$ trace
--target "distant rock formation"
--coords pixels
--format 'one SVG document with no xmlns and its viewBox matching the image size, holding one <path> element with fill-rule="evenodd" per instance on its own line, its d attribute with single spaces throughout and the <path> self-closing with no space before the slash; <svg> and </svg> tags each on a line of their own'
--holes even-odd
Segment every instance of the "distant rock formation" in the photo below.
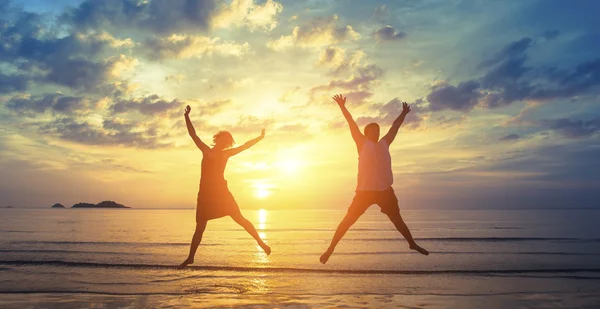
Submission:
<svg viewBox="0 0 600 309">
<path fill-rule="evenodd" d="M 85 203 L 78 203 L 72 206 L 71 208 L 131 208 L 118 203 L 117 203 L 113 201 L 103 201 L 97 204 Z"/>
<path fill-rule="evenodd" d="M 52 206 L 50 207 L 53 208 L 65 208 L 65 206 L 59 203 L 57 203 Z"/>
</svg>

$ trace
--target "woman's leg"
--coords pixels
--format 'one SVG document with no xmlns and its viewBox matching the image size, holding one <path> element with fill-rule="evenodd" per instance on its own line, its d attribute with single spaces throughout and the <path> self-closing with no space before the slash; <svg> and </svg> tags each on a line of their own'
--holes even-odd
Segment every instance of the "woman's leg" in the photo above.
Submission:
<svg viewBox="0 0 600 309">
<path fill-rule="evenodd" d="M 271 252 L 270 248 L 260 237 L 258 233 L 255 228 L 250 221 L 243 217 L 244 216 L 240 213 L 236 213 L 236 214 L 231 215 L 231 217 L 235 222 L 241 226 L 256 240 L 258 244 L 265 252 L 268 256 Z"/>
<path fill-rule="evenodd" d="M 197 222 L 195 231 L 191 242 L 190 249 L 188 257 L 180 266 L 180 267 L 184 267 L 188 265 L 189 264 L 193 264 L 194 262 L 194 257 L 198 247 L 202 239 L 202 236 L 207 224 L 207 220 L 201 220 Z"/>
</svg>

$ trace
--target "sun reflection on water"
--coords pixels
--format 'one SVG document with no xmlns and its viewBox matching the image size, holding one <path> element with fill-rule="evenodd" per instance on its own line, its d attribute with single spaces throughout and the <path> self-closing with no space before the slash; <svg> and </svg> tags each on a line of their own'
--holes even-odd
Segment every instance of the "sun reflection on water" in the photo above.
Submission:
<svg viewBox="0 0 600 309">
<path fill-rule="evenodd" d="M 258 223 L 258 233 L 261 239 L 267 243 L 268 243 L 267 239 L 268 239 L 265 229 L 266 229 L 267 217 L 267 211 L 264 209 L 259 209 L 257 213 L 259 225 Z M 256 245 L 257 251 L 254 255 L 254 263 L 264 266 L 269 263 L 269 259 L 260 246 Z"/>
</svg>

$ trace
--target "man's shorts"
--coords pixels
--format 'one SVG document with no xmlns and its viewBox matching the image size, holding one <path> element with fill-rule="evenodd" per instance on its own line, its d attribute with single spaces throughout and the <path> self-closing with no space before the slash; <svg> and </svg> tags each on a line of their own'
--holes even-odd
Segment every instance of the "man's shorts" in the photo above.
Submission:
<svg viewBox="0 0 600 309">
<path fill-rule="evenodd" d="M 363 214 L 371 205 L 376 204 L 381 208 L 381 212 L 387 215 L 399 214 L 398 200 L 392 187 L 390 187 L 383 191 L 357 191 L 353 200 L 348 209 L 348 213 L 359 216 Z"/>
</svg>

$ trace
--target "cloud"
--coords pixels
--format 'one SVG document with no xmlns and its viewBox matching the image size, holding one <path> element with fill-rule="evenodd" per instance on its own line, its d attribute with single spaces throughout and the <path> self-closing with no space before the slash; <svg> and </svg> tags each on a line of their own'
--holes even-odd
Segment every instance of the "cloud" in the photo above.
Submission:
<svg viewBox="0 0 600 309">
<path fill-rule="evenodd" d="M 515 141 L 521 139 L 521 136 L 517 134 L 508 134 L 498 139 L 500 141 Z"/>
<path fill-rule="evenodd" d="M 544 39 L 549 40 L 556 38 L 560 35 L 560 31 L 555 29 L 551 29 L 553 30 L 548 30 L 543 32 L 541 35 Z"/>
<path fill-rule="evenodd" d="M 129 39 L 118 39 L 105 32 L 93 31 L 84 33 L 74 32 L 61 37 L 49 28 L 48 23 L 43 16 L 35 13 L 19 11 L 12 16 L 7 16 L 0 30 L 0 65 L 10 68 L 11 75 L 0 75 L 3 82 L 0 88 L 2 92 L 25 91 L 31 83 L 50 83 L 77 89 L 83 89 L 92 91 L 109 80 L 119 76 L 122 71 L 133 66 L 137 63 L 136 59 L 122 55 L 101 59 L 107 50 L 126 49 L 133 47 L 135 43 Z"/>
<path fill-rule="evenodd" d="M 474 81 L 462 82 L 459 86 L 454 86 L 447 84 L 443 84 L 435 86 L 427 97 L 428 102 L 429 101 L 431 110 L 436 111 L 446 109 L 450 109 L 460 111 L 468 111 L 478 104 L 478 100 L 482 95 L 479 91 L 480 86 L 478 82 Z"/>
<path fill-rule="evenodd" d="M 71 24 L 78 29 L 108 29 L 115 30 L 132 28 L 141 31 L 164 34 L 170 34 L 176 32 L 191 32 L 204 31 L 210 28 L 212 17 L 216 8 L 216 0 L 151 0 L 147 1 L 129 0 L 87 0 L 70 9 L 62 15 L 61 19 Z"/>
<path fill-rule="evenodd" d="M 48 122 L 39 126 L 40 133 L 83 144 L 101 146 L 120 146 L 151 149 L 170 147 L 174 144 L 170 142 L 164 142 L 169 134 L 160 134 L 158 124 L 154 123 L 139 125 L 129 122 L 114 119 L 106 120 L 100 125 L 93 125 L 86 121 L 78 121 L 71 117 L 65 117 Z"/>
<path fill-rule="evenodd" d="M 397 98 L 395 98 L 382 105 L 381 104 L 368 106 L 372 110 L 377 111 L 377 116 L 361 116 L 356 119 L 357 124 L 361 126 L 374 122 L 386 125 L 390 125 L 402 112 L 402 101 Z M 403 124 L 403 128 L 407 128 L 414 129 L 420 126 L 422 120 L 421 113 L 424 109 L 420 106 L 423 104 L 423 100 L 417 100 L 414 102 L 409 104 L 411 107 L 411 112 L 407 115 Z"/>
<path fill-rule="evenodd" d="M 600 85 L 600 58 L 589 60 L 570 68 L 560 68 L 554 65 L 548 66 L 527 66 L 528 52 L 534 42 L 531 38 L 523 38 L 509 44 L 494 56 L 480 63 L 479 68 L 487 71 L 481 78 L 469 80 L 461 83 L 457 86 L 446 84 L 434 86 L 427 97 L 433 111 L 448 109 L 463 111 L 468 111 L 477 106 L 492 108 L 506 106 L 518 101 L 547 101 L 564 98 L 570 98 L 590 92 L 597 91 Z"/>
<path fill-rule="evenodd" d="M 352 70 L 360 67 L 361 62 L 365 56 L 365 53 L 361 50 L 357 50 L 353 52 L 350 56 L 346 57 L 346 51 L 340 47 L 334 46 L 329 46 L 321 52 L 316 66 L 324 67 L 329 69 L 328 75 L 337 76 L 350 70 Z"/>
<path fill-rule="evenodd" d="M 173 75 L 169 75 L 165 77 L 165 81 L 172 81 L 178 84 L 182 82 L 185 78 L 185 75 L 181 74 L 177 74 Z"/>
<path fill-rule="evenodd" d="M 375 31 L 372 35 L 375 40 L 379 43 L 384 42 L 390 42 L 399 41 L 405 38 L 408 35 L 404 32 L 397 32 L 393 27 L 388 25 L 381 28 Z"/>
<path fill-rule="evenodd" d="M 141 114 L 151 116 L 179 116 L 180 113 L 184 108 L 185 103 L 177 99 L 170 101 L 165 100 L 155 94 L 150 96 L 131 99 L 120 99 L 111 107 L 114 114 L 121 114 L 132 111 L 138 112 Z"/>
<path fill-rule="evenodd" d="M 284 50 L 293 46 L 306 47 L 318 47 L 328 45 L 336 44 L 341 42 L 357 40 L 360 36 L 350 25 L 339 27 L 337 25 L 339 19 L 337 15 L 324 18 L 316 18 L 301 26 L 296 26 L 293 30 L 291 35 L 283 35 L 279 38 L 275 40 L 270 40 L 267 44 L 268 47 L 277 51 Z"/>
<path fill-rule="evenodd" d="M 148 39 L 144 44 L 143 48 L 151 59 L 158 59 L 179 58 L 183 59 L 215 54 L 220 55 L 224 55 L 240 57 L 247 53 L 250 47 L 248 43 L 241 44 L 237 44 L 233 42 L 225 41 L 218 37 L 212 38 L 204 36 L 190 35 L 182 35 L 174 34 L 170 36 Z"/>
<path fill-rule="evenodd" d="M 376 82 L 384 74 L 384 70 L 380 67 L 373 64 L 369 64 L 361 67 L 356 70 L 356 74 L 351 75 L 349 79 L 343 80 L 335 80 L 326 85 L 318 86 L 312 89 L 314 91 L 328 91 L 336 89 L 355 90 L 368 90 L 372 84 Z"/>
<path fill-rule="evenodd" d="M 283 9 L 283 5 L 280 3 L 272 0 L 268 0 L 261 4 L 257 4 L 252 0 L 232 0 L 231 3 L 224 3 L 216 12 L 212 18 L 212 25 L 216 28 L 221 28 L 228 27 L 232 25 L 239 27 L 245 26 L 251 30 L 259 30 L 272 31 L 277 25 L 277 16 Z"/>
<path fill-rule="evenodd" d="M 574 120 L 566 118 L 547 120 L 542 121 L 541 124 L 559 133 L 568 138 L 580 138 L 589 137 L 600 131 L 600 117 L 585 121 L 583 120 Z"/>
<path fill-rule="evenodd" d="M 26 90 L 28 88 L 31 78 L 23 74 L 13 74 L 9 75 L 0 73 L 0 93 L 8 93 L 22 91 Z"/>
<path fill-rule="evenodd" d="M 455 117 L 450 117 L 443 115 L 440 116 L 436 118 L 433 122 L 433 124 L 442 128 L 447 128 L 455 126 L 463 123 L 469 120 L 469 119 L 466 115 L 462 115 Z"/>
<path fill-rule="evenodd" d="M 48 111 L 50 111 L 55 114 L 72 115 L 89 113 L 99 102 L 99 100 L 94 100 L 86 97 L 68 96 L 58 93 L 48 94 L 40 96 L 21 95 L 13 97 L 7 102 L 6 107 L 9 111 L 15 112 L 22 116 L 31 117 L 35 117 Z"/>
</svg>

